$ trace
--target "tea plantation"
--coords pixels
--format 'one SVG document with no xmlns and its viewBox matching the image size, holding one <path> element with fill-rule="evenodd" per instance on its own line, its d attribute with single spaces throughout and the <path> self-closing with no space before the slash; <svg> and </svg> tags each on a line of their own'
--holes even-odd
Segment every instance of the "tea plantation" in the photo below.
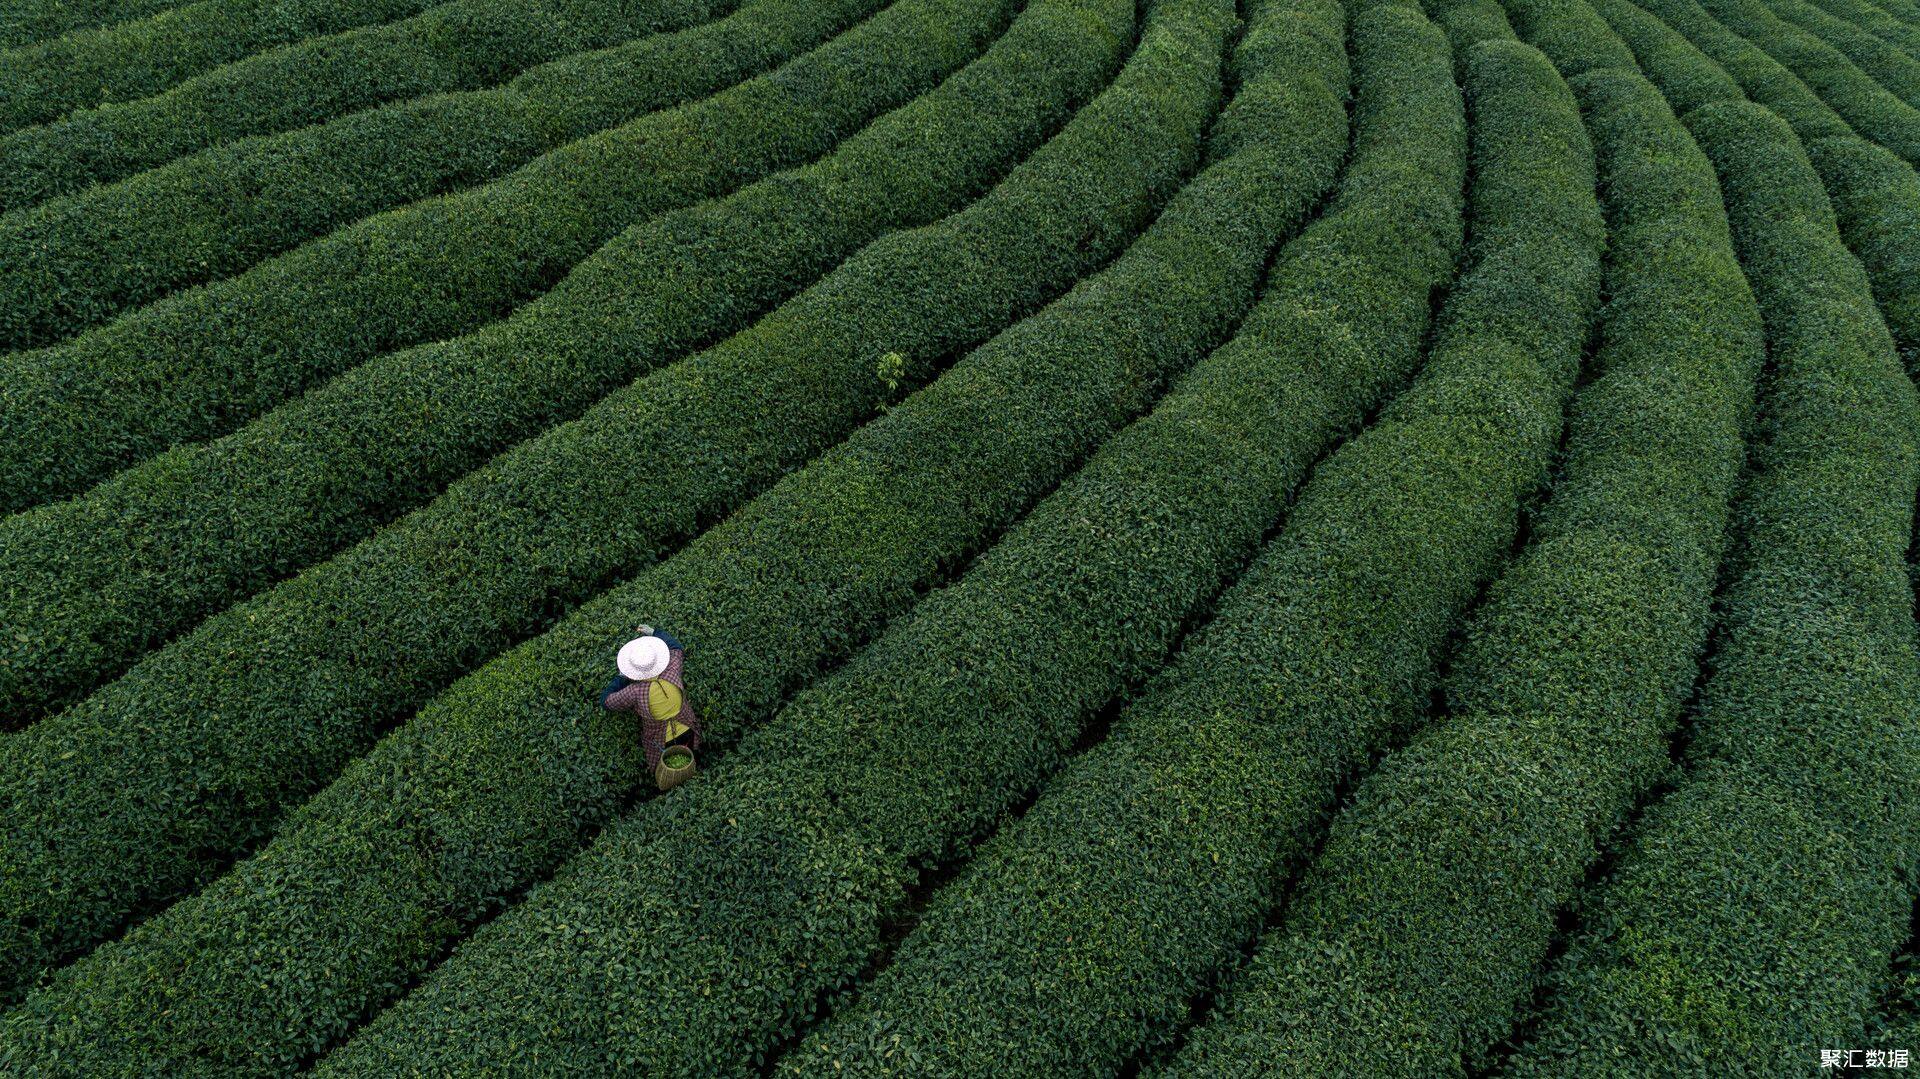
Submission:
<svg viewBox="0 0 1920 1079">
<path fill-rule="evenodd" d="M 0 1076 L 233 1076 L 1572 1077 L 1895 1075 L 1920 1049 L 1920 642 L 1913 566 L 1920 441 L 1920 4 L 1887 0 L 12 0 L 0 14 Z M 668 783 L 638 715 L 601 704 L 622 644 L 669 629 L 700 725 L 694 778 Z"/>
</svg>

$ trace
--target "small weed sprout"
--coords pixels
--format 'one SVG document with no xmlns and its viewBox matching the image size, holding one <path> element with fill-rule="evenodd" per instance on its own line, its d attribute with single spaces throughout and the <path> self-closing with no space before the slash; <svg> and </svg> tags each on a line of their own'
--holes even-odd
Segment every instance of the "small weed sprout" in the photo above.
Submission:
<svg viewBox="0 0 1920 1079">
<path fill-rule="evenodd" d="M 885 386 L 885 397 L 881 406 L 881 412 L 888 410 L 898 394 L 900 384 L 904 380 L 906 371 L 906 357 L 899 351 L 888 351 L 879 358 L 876 365 L 876 375 Z"/>
</svg>

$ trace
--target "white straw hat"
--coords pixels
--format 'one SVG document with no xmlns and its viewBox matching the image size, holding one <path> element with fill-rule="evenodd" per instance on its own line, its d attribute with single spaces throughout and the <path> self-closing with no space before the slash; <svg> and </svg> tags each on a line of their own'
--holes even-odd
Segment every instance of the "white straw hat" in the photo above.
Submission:
<svg viewBox="0 0 1920 1079">
<path fill-rule="evenodd" d="M 643 636 L 629 641 L 618 650 L 617 665 L 621 674 L 632 680 L 644 680 L 659 677 L 666 669 L 670 661 L 669 649 L 665 641 L 656 636 Z"/>
</svg>

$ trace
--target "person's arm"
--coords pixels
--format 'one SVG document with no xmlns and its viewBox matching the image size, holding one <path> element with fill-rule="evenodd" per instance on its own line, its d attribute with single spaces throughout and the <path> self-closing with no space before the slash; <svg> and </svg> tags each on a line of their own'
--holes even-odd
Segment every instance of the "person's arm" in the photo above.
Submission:
<svg viewBox="0 0 1920 1079">
<path fill-rule="evenodd" d="M 631 684 L 631 680 L 620 674 L 616 674 L 600 696 L 600 702 L 602 706 L 611 710 L 619 710 L 618 706 L 614 705 L 611 700 L 614 695 Z"/>
<path fill-rule="evenodd" d="M 661 630 L 655 630 L 653 635 L 662 639 L 671 650 L 678 651 L 683 650 L 683 645 L 671 634 Z"/>
</svg>

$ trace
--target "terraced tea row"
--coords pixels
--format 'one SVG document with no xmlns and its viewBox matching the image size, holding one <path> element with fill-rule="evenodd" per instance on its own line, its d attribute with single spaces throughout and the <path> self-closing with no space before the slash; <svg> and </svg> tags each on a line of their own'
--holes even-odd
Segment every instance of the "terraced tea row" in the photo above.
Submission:
<svg viewBox="0 0 1920 1079">
<path fill-rule="evenodd" d="M 462 681 L 298 814 L 295 827 L 200 898 L 186 902 L 75 968 L 77 983 L 60 995 L 67 1018 L 95 1044 L 143 1045 L 170 1058 L 205 1047 L 145 1026 L 138 997 L 195 986 L 198 1010 L 242 1016 L 255 1029 L 227 1044 L 261 1046 L 289 1015 L 353 1017 L 368 1004 L 345 988 L 390 986 L 433 957 L 436 942 L 488 908 L 490 897 L 513 894 L 579 846 L 588 830 L 617 811 L 633 754 L 622 725 L 567 689 L 604 662 L 604 632 L 631 622 L 633 609 L 662 612 L 705 642 L 699 660 L 727 689 L 709 699 L 708 755 L 771 711 L 783 695 L 862 638 L 980 544 L 1151 396 L 1162 375 L 1219 336 L 1250 298 L 1268 247 L 1311 203 L 1339 159 L 1342 112 L 1331 87 L 1251 80 L 1214 136 L 1222 160 L 1180 195 L 1151 231 L 1096 280 L 998 339 L 666 563 L 590 604 L 558 628 Z M 1166 75 L 1146 52 L 1179 41 L 1163 31 L 1149 37 L 1109 104 Z M 462 829 L 475 859 L 440 859 L 429 852 L 442 825 Z M 503 769 L 490 748 L 509 743 L 557 768 Z M 228 989 L 269 976 L 288 998 L 276 1008 Z M 245 923 L 248 941 L 281 941 L 268 953 L 217 938 Z M 1312 104 L 1315 122 L 1275 121 L 1277 106 Z M 350 976 L 312 987 L 299 974 L 317 964 Z M 1015 422 L 1004 406 L 1008 386 L 1029 387 Z M 347 835 L 391 837 L 373 849 L 340 841 Z M 353 879 L 356 900 L 344 903 L 333 880 Z M 75 1006 L 105 996 L 126 1003 L 109 1010 Z M 297 957 L 282 950 L 293 937 L 311 941 Z M 272 897 L 248 882 L 274 876 Z M 100 1028 L 101 1015 L 119 1016 L 115 1034 Z M 1163 289 L 1176 276 L 1193 280 L 1189 288 Z M 422 856 L 441 867 L 423 875 Z"/>
<path fill-rule="evenodd" d="M 5 648 L 0 695 L 16 727 L 73 698 L 104 668 L 119 668 L 237 598 L 354 542 L 514 442 L 577 415 L 602 394 L 743 325 L 888 228 L 922 225 L 956 209 L 1035 144 L 1118 65 L 1124 39 L 1113 33 L 1073 46 L 1084 25 L 1067 15 L 1031 17 L 977 69 L 971 68 L 853 136 L 816 165 L 753 184 L 737 194 L 633 225 L 575 268 L 551 292 L 473 335 L 382 354 L 219 441 L 176 449 L 109 480 L 80 498 L 0 521 L 0 572 L 21 582 L 0 607 L 19 630 Z M 137 576 L 122 571 L 128 548 L 145 550 L 153 566 Z M 1020 61 L 1042 46 L 1060 50 L 1055 64 L 1040 69 Z M 943 134 L 938 152 L 924 149 L 933 130 Z"/>
<path fill-rule="evenodd" d="M 350 115 L 335 122 L 223 146 L 139 176 L 0 217 L 0 264 L 10 267 L 0 286 L 0 304 L 20 331 L 14 341 L 60 339 L 179 289 L 228 276 L 369 214 L 492 179 L 558 147 L 653 111 L 712 94 L 814 47 L 884 6 L 881 0 L 762 0 L 714 23 L 544 65 L 497 89 L 439 95 Z M 92 178 L 71 157 L 11 162 L 0 144 L 0 208 L 26 206 L 85 187 Z"/>
<path fill-rule="evenodd" d="M 16 131 L 2 120 L 4 159 L 37 170 L 56 168 L 97 182 L 116 179 L 231 140 L 291 130 L 384 103 L 434 93 L 492 86 L 533 65 L 588 50 L 609 47 L 648 33 L 686 28 L 731 11 L 741 0 L 454 0 L 430 8 L 418 0 L 378 0 L 384 8 L 421 12 L 411 18 L 331 36 L 315 37 L 208 70 L 161 93 L 74 112 L 48 124 Z M 46 71 L 25 70 L 17 77 L 42 83 L 65 77 L 83 58 L 47 57 Z M 26 344 L 12 319 L 1 325 L 8 348 Z M 0 75 L 0 102 L 33 86 L 8 87 L 9 75 Z M 314 11 L 330 10 L 329 2 L 311 2 Z M 117 70 L 125 59 L 110 57 L 105 60 Z M 368 1 L 351 0 L 348 10 Z"/>
<path fill-rule="evenodd" d="M 1344 718 L 1329 697 L 1293 693 L 1339 669 L 1339 690 L 1352 690 L 1372 673 L 1361 650 L 1333 644 L 1382 609 L 1354 599 L 1337 541 L 1323 528 L 1312 585 L 1284 597 L 1278 563 L 1297 571 L 1308 559 L 1294 548 L 1338 495 L 1322 477 L 1376 436 L 1370 432 L 1314 475 L 1283 534 L 1225 596 L 1205 629 L 1115 720 L 1106 740 L 1068 763 L 1021 818 L 1002 827 L 957 880 L 934 896 L 924 916 L 874 982 L 780 1064 L 782 1073 L 996 1075 L 1013 1059 L 1030 1075 L 1112 1074 L 1174 1034 L 1194 997 L 1259 922 L 1283 831 L 1284 803 L 1312 802 L 1325 754 L 1296 751 L 1292 764 L 1270 755 L 1261 722 L 1303 712 L 1302 725 L 1335 726 Z M 1327 215 L 1281 254 L 1260 304 L 1234 341 L 1204 362 L 1153 415 L 1110 443 L 1088 469 L 1117 454 L 1200 459 L 1234 474 L 1231 482 L 1171 464 L 1139 473 L 1194 471 L 1189 485 L 1251 502 L 1254 528 L 1275 517 L 1328 445 L 1419 367 L 1432 299 L 1450 276 L 1460 245 L 1465 123 L 1445 41 L 1412 8 L 1381 4 L 1358 13 L 1352 30 L 1358 85 L 1355 158 Z M 1484 265 L 1532 224 L 1490 191 L 1518 180 L 1519 160 L 1495 154 L 1476 179 L 1475 226 Z M 1481 279 L 1471 272 L 1454 295 L 1455 311 L 1470 309 Z M 1258 531 L 1241 537 L 1236 567 L 1258 541 Z M 974 1005 L 988 995 L 998 1002 L 987 1016 Z"/>
<path fill-rule="evenodd" d="M 1873 80 L 1908 104 L 1920 107 L 1920 61 L 1889 42 L 1823 10 L 1807 0 L 1764 0 L 1774 14 L 1818 38 L 1842 54 Z"/>
<path fill-rule="evenodd" d="M 638 219 L 720 194 L 818 156 L 878 114 L 919 96 L 985 48 L 1014 8 L 1013 0 L 903 0 L 823 47 L 710 99 L 646 117 L 580 141 L 481 188 L 377 216 L 227 280 L 176 295 L 52 349 L 0 357 L 10 405 L 0 416 L 0 509 L 15 510 L 77 491 L 172 445 L 226 433 L 288 398 L 387 350 L 472 331 L 549 287 L 581 259 Z"/>
<path fill-rule="evenodd" d="M 50 40 L 75 31 L 98 28 L 143 18 L 179 5 L 182 0 L 20 0 L 0 15 L 0 49 L 10 50 Z"/>
<path fill-rule="evenodd" d="M 1860 268 L 1843 249 L 1817 177 L 1785 123 L 1751 103 L 1726 103 L 1689 113 L 1687 124 L 1721 174 L 1736 245 L 1765 319 L 1772 365 L 1754 472 L 1735 514 L 1739 545 L 1730 563 L 1722 639 L 1686 749 L 1687 775 L 1637 826 L 1614 871 L 1582 907 L 1582 923 L 1550 977 L 1551 1003 L 1516 1064 L 1516 1074 L 1669 1074 L 1725 1061 L 1791 1060 L 1812 1044 L 1848 1044 L 1860 1035 L 1911 913 L 1910 869 L 1920 851 L 1912 725 L 1920 703 L 1920 655 L 1914 643 L 1913 590 L 1904 567 L 1920 465 L 1915 391 L 1899 367 Z"/>
<path fill-rule="evenodd" d="M 262 50 L 316 36 L 335 34 L 416 15 L 434 6 L 431 0 L 18 0 L 0 19 L 11 17 L 13 29 L 0 45 L 19 45 L 0 53 L 0 133 L 55 120 L 73 110 L 91 108 L 156 94 L 195 75 Z M 57 31 L 41 41 L 26 40 L 29 24 Z"/>
<path fill-rule="evenodd" d="M 61 13 L 24 0 L 0 20 L 0 340 L 0 429 L 0 1046 L 0 1072 L 53 1076 L 534 1073 L 718 1075 L 1651 1075 L 1812 1070 L 1822 1047 L 1894 1043 L 1919 1027 L 1920 637 L 1909 558 L 1920 482 L 1920 290 L 1920 8 L 1911 0 L 354 0 L 79 0 Z M 594 699 L 615 646 L 645 622 L 686 640 L 701 774 L 666 794 L 636 788 L 655 746 Z"/>
<path fill-rule="evenodd" d="M 1703 5 L 1731 30 L 1745 37 L 1799 77 L 1851 127 L 1913 164 L 1920 164 L 1920 111 L 1875 81 L 1831 45 L 1775 16 L 1760 0 L 1703 0 Z"/>
<path fill-rule="evenodd" d="M 128 913 L 192 885 L 253 842 L 274 816 L 329 779 L 371 743 L 380 726 L 616 577 L 644 566 L 871 417 L 892 395 L 873 365 L 892 348 L 914 358 L 913 379 L 1042 303 L 1120 249 L 1191 164 L 1214 97 L 1209 83 L 1129 84 L 1081 116 L 979 204 L 930 228 L 892 234 L 747 331 L 612 395 L 579 420 L 557 428 L 467 478 L 430 506 L 344 555 L 217 617 L 71 710 L 13 736 L 16 751 L 0 763 L 0 797 L 7 805 L 0 850 L 10 868 L 0 886 L 10 966 L 27 975 L 117 926 Z M 1036 46 L 1061 29 L 1120 48 L 1132 6 L 1124 0 L 1056 0 L 1032 10 Z M 336 626 L 382 627 L 341 649 Z M 645 478 L 606 468 L 608 460 L 650 461 Z M 36 837 L 57 832 L 68 840 L 50 851 Z M 127 766 L 115 776 L 98 767 L 110 759 Z M 1116 137 L 1129 130 L 1155 154 Z"/>
<path fill-rule="evenodd" d="M 610 829 L 554 882 L 484 929 L 417 991 L 323 1063 L 322 1070 L 362 1073 L 443 1066 L 467 1050 L 512 1062 L 559 1050 L 587 1069 L 618 1059 L 646 1059 L 667 1073 L 734 1073 L 817 1011 L 816 999 L 853 979 L 876 947 L 881 921 L 903 904 L 899 884 L 985 829 L 1059 760 L 1093 713 L 1162 660 L 1174 637 L 1254 547 L 1286 497 L 1286 483 L 1261 457 L 1260 387 L 1224 415 L 1213 412 L 1239 392 L 1235 377 L 1254 358 L 1231 346 L 1201 363 L 1151 415 L 1117 436 L 950 587 L 922 601 L 841 671 L 804 692 L 773 723 L 750 734 L 700 791 L 704 804 L 676 797 L 656 801 Z M 622 968 L 638 961 L 635 977 L 691 1004 L 684 1020 L 636 1031 L 605 1020 L 639 1003 Z M 748 989 L 706 1001 L 690 983 L 682 993 L 674 956 L 648 942 L 656 929 L 701 951 L 685 970 Z M 1365 398 L 1392 375 L 1330 371 L 1323 391 L 1357 420 Z M 541 940 L 556 921 L 587 927 L 574 941 Z M 490 980 L 507 989 L 485 1005 L 479 987 Z M 567 963 L 579 978 L 551 978 L 555 960 Z M 707 926 L 731 925 L 724 943 Z"/>
<path fill-rule="evenodd" d="M 1790 123 L 1819 169 L 1848 247 L 1865 264 L 1875 296 L 1902 351 L 1912 353 L 1920 339 L 1920 241 L 1915 240 L 1910 223 L 1920 219 L 1920 181 L 1913 169 L 1887 149 L 1862 139 L 1798 78 L 1767 56 L 1699 13 L 1687 19 L 1691 42 L 1624 0 L 1598 0 L 1596 5 L 1631 46 L 1652 80 L 1683 112 L 1716 101 L 1739 101 L 1745 93 Z M 1567 62 L 1580 63 L 1596 41 L 1608 37 L 1607 28 L 1587 19 L 1578 26 L 1581 5 L 1532 5 L 1528 8 L 1564 26 L 1581 47 Z"/>
<path fill-rule="evenodd" d="M 1556 915 L 1581 886 L 1604 838 L 1668 768 L 1667 741 L 1692 690 L 1763 352 L 1758 314 L 1732 250 L 1712 168 L 1650 85 L 1620 71 L 1599 71 L 1572 80 L 1595 140 L 1609 221 L 1606 315 L 1592 382 L 1579 392 L 1554 496 L 1533 520 L 1532 545 L 1499 580 L 1472 622 L 1449 681 L 1450 714 L 1418 734 L 1360 785 L 1249 971 L 1232 986 L 1230 1018 L 1199 1033 L 1190 1060 L 1298 1061 L 1286 1071 L 1312 1075 L 1312 1061 L 1337 1059 L 1355 1075 L 1463 1074 L 1485 1069 L 1526 1008 L 1557 931 Z"/>
</svg>

